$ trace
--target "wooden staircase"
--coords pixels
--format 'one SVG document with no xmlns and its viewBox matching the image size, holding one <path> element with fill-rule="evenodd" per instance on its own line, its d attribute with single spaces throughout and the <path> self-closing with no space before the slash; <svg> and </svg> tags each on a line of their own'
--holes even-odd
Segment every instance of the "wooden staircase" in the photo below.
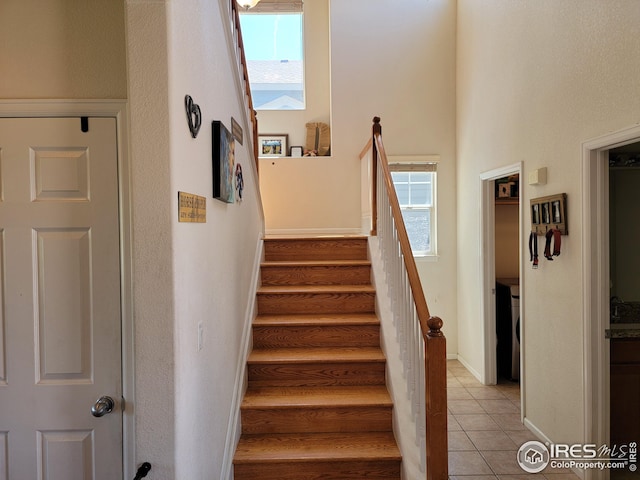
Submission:
<svg viewBox="0 0 640 480">
<path fill-rule="evenodd" d="M 235 480 L 283 480 L 400 479 L 401 456 L 392 431 L 392 402 L 385 385 L 385 358 L 380 348 L 380 325 L 375 313 L 375 292 L 370 280 L 371 274 L 366 237 L 307 238 L 303 239 L 265 239 L 265 260 L 261 267 L 262 286 L 258 290 L 258 316 L 253 327 L 253 350 L 248 359 L 248 388 L 241 407 L 242 434 L 234 459 Z"/>
</svg>

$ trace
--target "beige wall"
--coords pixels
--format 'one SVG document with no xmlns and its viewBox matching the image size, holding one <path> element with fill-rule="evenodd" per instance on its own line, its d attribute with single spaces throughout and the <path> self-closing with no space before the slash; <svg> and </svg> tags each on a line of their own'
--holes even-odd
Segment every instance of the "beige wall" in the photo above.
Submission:
<svg viewBox="0 0 640 480">
<path fill-rule="evenodd" d="M 357 191 L 361 176 L 358 156 L 369 137 L 373 116 L 380 116 L 388 155 L 439 155 L 437 199 L 438 205 L 438 257 L 430 261 L 419 261 L 418 267 L 431 313 L 442 317 L 447 338 L 447 352 L 453 356 L 457 351 L 457 316 L 455 300 L 456 274 L 455 171 L 455 29 L 456 3 L 446 0 L 405 0 L 401 9 L 395 2 L 376 0 L 333 1 L 331 5 L 332 83 L 332 103 L 334 155 L 343 162 L 342 174 L 350 176 L 348 182 Z M 353 223 L 358 227 L 362 219 L 356 218 Z"/>
<path fill-rule="evenodd" d="M 519 204 L 512 205 L 496 204 L 495 209 L 495 274 L 496 278 L 519 278 Z"/>
<path fill-rule="evenodd" d="M 362 216 L 360 204 L 361 163 L 358 156 L 371 134 L 372 117 L 382 116 L 383 134 L 389 155 L 441 155 L 438 170 L 438 235 L 439 255 L 436 261 L 419 263 L 419 268 L 431 310 L 444 319 L 449 353 L 457 352 L 455 291 L 456 287 L 455 154 L 455 3 L 447 0 L 405 0 L 406 8 L 398 8 L 394 2 L 365 0 L 331 1 L 330 8 L 332 147 L 333 159 L 261 160 L 260 179 L 264 199 L 267 233 L 314 232 L 318 229 L 335 233 L 361 232 Z"/>
<path fill-rule="evenodd" d="M 266 230 L 268 234 L 356 234 L 360 232 L 359 224 L 360 212 L 359 193 L 359 184 L 353 185 L 352 171 L 345 175 L 345 159 L 334 156 L 328 157 L 283 158 L 277 159 L 260 158 L 260 182 L 265 214 Z"/>
<path fill-rule="evenodd" d="M 109 2 L 94 0 L 2 0 L 0 7 L 0 98 L 27 99 L 89 99 L 127 98 L 124 23 L 124 2 Z"/>
<path fill-rule="evenodd" d="M 479 373 L 483 371 L 480 265 L 478 260 L 480 232 L 480 173 L 523 161 L 523 179 L 533 168 L 548 167 L 547 185 L 535 186 L 523 185 L 523 203 L 528 204 L 530 198 L 567 192 L 569 235 L 563 238 L 561 256 L 551 263 L 541 258 L 540 269 L 525 268 L 523 275 L 524 314 L 522 321 L 525 360 L 524 365 L 525 419 L 555 442 L 579 442 L 583 440 L 583 326 L 582 271 L 581 144 L 597 136 L 637 124 L 640 118 L 640 98 L 637 94 L 640 69 L 637 39 L 630 35 L 640 17 L 640 3 L 629 0 L 531 0 L 515 2 L 508 0 L 458 0 L 457 72 L 458 200 L 458 319 L 460 356 Z M 524 225 L 530 220 L 527 212 Z"/>
</svg>

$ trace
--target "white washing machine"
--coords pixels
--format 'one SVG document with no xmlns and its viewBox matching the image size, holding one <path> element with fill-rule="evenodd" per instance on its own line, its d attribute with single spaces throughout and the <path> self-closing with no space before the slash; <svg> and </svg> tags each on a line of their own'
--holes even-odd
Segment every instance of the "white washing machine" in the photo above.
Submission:
<svg viewBox="0 0 640 480">
<path fill-rule="evenodd" d="M 511 301 L 512 338 L 511 359 L 511 378 L 514 380 L 519 380 L 520 362 L 520 305 L 519 284 L 510 285 Z"/>
</svg>

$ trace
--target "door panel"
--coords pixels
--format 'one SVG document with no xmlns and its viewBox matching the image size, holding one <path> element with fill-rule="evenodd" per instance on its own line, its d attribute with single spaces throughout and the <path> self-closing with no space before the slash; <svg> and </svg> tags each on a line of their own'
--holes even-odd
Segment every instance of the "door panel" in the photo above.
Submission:
<svg viewBox="0 0 640 480">
<path fill-rule="evenodd" d="M 6 385 L 6 363 L 5 358 L 6 354 L 5 341 L 5 333 L 6 329 L 5 322 L 5 308 L 4 295 L 5 287 L 4 282 L 5 278 L 4 259 L 5 254 L 4 243 L 4 231 L 0 221 L 0 388 Z M 2 439 L 0 436 L 0 480 L 3 480 L 2 475 Z M 0 206 L 2 203 L 2 196 L 1 192 L 2 186 L 2 178 L 0 177 Z M 2 150 L 0 149 L 0 176 L 2 170 Z"/>
<path fill-rule="evenodd" d="M 81 132 L 79 118 L 0 118 L 0 273 L 0 340 L 0 480 L 109 480 L 122 478 L 121 331 L 120 270 L 116 123 L 114 118 L 90 118 L 88 133 Z M 91 416 L 91 407 L 102 394 L 116 399 L 115 411 L 100 418 Z"/>
<path fill-rule="evenodd" d="M 92 352 L 90 331 L 91 327 L 91 285 L 90 230 L 86 228 L 78 229 L 69 229 L 33 230 L 34 243 L 36 286 L 35 299 L 36 309 L 36 350 L 38 383 L 56 382 L 69 383 L 89 383 L 91 379 L 91 364 Z"/>
</svg>

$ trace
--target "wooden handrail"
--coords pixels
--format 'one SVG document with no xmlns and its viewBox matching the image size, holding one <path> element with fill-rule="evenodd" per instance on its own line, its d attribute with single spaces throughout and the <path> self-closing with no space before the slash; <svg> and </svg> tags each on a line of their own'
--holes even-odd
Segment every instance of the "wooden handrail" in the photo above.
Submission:
<svg viewBox="0 0 640 480">
<path fill-rule="evenodd" d="M 237 40 L 244 83 L 245 83 L 245 95 L 252 125 L 252 132 L 253 150 L 257 173 L 259 170 L 258 126 L 257 113 L 253 106 L 249 76 L 241 28 L 239 10 L 237 0 L 231 0 L 232 9 L 234 17 L 234 21 L 237 32 L 236 36 Z"/>
<path fill-rule="evenodd" d="M 446 375 L 446 340 L 441 330 L 443 322 L 439 317 L 431 317 L 416 265 L 392 178 L 384 145 L 382 139 L 382 130 L 379 117 L 374 117 L 372 133 L 372 214 L 372 236 L 377 235 L 377 218 L 378 214 L 377 197 L 377 174 L 379 165 L 383 177 L 383 181 L 388 198 L 412 296 L 424 343 L 425 371 L 426 442 L 426 464 L 428 480 L 447 480 L 448 476 L 447 404 Z"/>
<path fill-rule="evenodd" d="M 421 326 L 426 327 L 430 314 L 413 255 L 396 192 L 391 175 L 384 146 L 382 141 L 380 119 L 379 117 L 374 117 L 373 142 L 375 146 L 373 159 L 375 167 L 379 160 L 383 173 L 383 178 L 390 201 L 393 216 L 398 233 L 398 237 L 413 296 Z M 373 211 L 377 211 L 377 206 L 372 206 Z M 428 332 L 428 327 L 423 329 L 423 333 Z M 371 169 L 377 172 L 377 167 Z M 372 218 L 376 218 L 375 213 Z"/>
</svg>

